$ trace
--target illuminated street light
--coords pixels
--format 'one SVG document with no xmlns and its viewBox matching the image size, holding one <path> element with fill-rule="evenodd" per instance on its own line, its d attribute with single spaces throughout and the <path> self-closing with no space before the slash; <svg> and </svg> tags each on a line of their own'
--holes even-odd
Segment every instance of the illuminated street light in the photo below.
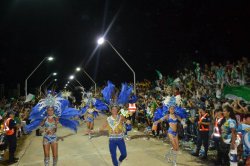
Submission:
<svg viewBox="0 0 250 166">
<path fill-rule="evenodd" d="M 42 92 L 41 91 L 42 87 L 48 79 L 52 76 L 56 76 L 58 74 L 54 72 L 55 73 L 51 73 L 43 82 L 40 86 L 39 89 L 41 95 Z"/>
<path fill-rule="evenodd" d="M 28 80 L 33 74 L 41 65 L 45 60 L 52 61 L 54 59 L 51 55 L 50 57 L 45 57 L 38 65 L 30 74 L 26 79 L 25 82 L 25 95 L 27 98 L 28 88 Z"/>
<path fill-rule="evenodd" d="M 75 78 L 74 75 L 72 75 L 68 78 L 71 80 L 73 80 Z"/>
<path fill-rule="evenodd" d="M 54 57 L 50 56 L 49 58 L 48 56 L 48 61 L 53 61 L 54 59 Z"/>
<path fill-rule="evenodd" d="M 102 45 L 105 41 L 106 40 L 102 37 L 97 40 L 98 45 Z"/>
<path fill-rule="evenodd" d="M 92 79 L 94 78 L 90 77 L 90 75 L 86 72 L 84 68 L 82 68 L 83 72 L 85 73 L 90 80 L 94 83 L 94 88 L 95 94 L 96 96 L 96 82 Z M 81 68 L 79 67 L 77 67 L 76 70 L 77 72 L 81 71 Z"/>
<path fill-rule="evenodd" d="M 101 45 L 105 42 L 107 42 L 116 53 L 122 60 L 129 68 L 132 72 L 133 73 L 134 81 L 134 88 L 133 86 L 134 90 L 134 94 L 136 94 L 136 75 L 133 69 L 132 68 L 126 61 L 123 57 L 116 49 L 110 42 L 102 37 L 97 40 L 98 45 Z"/>
<path fill-rule="evenodd" d="M 78 72 L 82 69 L 79 67 L 77 67 L 76 70 Z"/>
</svg>

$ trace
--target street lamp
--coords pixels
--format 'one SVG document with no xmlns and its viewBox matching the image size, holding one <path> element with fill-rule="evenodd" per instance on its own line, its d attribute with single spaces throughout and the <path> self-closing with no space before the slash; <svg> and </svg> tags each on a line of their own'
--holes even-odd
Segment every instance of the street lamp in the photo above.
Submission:
<svg viewBox="0 0 250 166">
<path fill-rule="evenodd" d="M 105 41 L 106 40 L 102 37 L 100 38 L 99 38 L 97 42 L 99 44 L 97 45 L 102 45 Z"/>
<path fill-rule="evenodd" d="M 71 80 L 74 80 L 80 85 L 83 87 L 83 85 L 76 79 L 74 75 L 72 75 L 68 78 Z"/>
<path fill-rule="evenodd" d="M 136 76 L 135 72 L 132 68 L 126 61 L 122 56 L 115 48 L 109 41 L 102 37 L 97 40 L 98 45 L 101 45 L 105 42 L 107 42 L 111 47 L 117 54 L 128 67 L 132 72 L 133 73 L 134 83 L 134 93 L 136 96 Z"/>
<path fill-rule="evenodd" d="M 79 67 L 77 67 L 76 70 L 78 72 L 82 69 Z"/>
<path fill-rule="evenodd" d="M 74 85 L 73 86 L 72 84 L 73 88 L 68 84 L 70 83 L 66 83 L 65 85 L 66 89 L 68 87 L 72 90 L 75 88 Z"/>
<path fill-rule="evenodd" d="M 86 72 L 84 68 L 82 68 L 84 73 L 85 73 L 90 80 L 94 83 L 94 87 L 95 95 L 96 97 L 96 82 L 91 78 L 93 77 L 89 77 L 91 76 Z M 76 70 L 78 72 L 82 69 L 79 67 L 77 67 Z"/>
<path fill-rule="evenodd" d="M 29 75 L 25 80 L 25 94 L 26 98 L 27 96 L 28 91 L 27 93 L 28 90 L 28 86 L 27 88 L 28 84 L 29 83 L 27 83 L 29 78 L 33 75 L 33 74 L 41 65 L 45 60 L 52 61 L 55 59 L 51 56 L 48 57 L 45 57 L 38 65 Z"/>
<path fill-rule="evenodd" d="M 45 82 L 52 76 L 56 76 L 58 74 L 56 73 L 51 73 L 43 82 L 40 86 L 39 89 L 41 95 L 41 89 Z"/>
</svg>

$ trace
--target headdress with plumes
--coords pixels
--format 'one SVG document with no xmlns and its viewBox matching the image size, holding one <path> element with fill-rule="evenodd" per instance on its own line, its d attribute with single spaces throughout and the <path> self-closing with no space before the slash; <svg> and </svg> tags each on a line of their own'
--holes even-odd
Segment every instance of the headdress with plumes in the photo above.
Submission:
<svg viewBox="0 0 250 166">
<path fill-rule="evenodd" d="M 31 121 L 31 123 L 30 124 L 26 126 L 25 130 L 28 132 L 29 132 L 38 128 L 41 123 L 47 116 L 47 109 L 51 107 L 54 108 L 54 112 L 55 116 L 59 118 L 59 121 L 62 125 L 63 126 L 73 130 L 76 132 L 77 130 L 77 126 L 79 125 L 78 121 L 77 121 L 72 118 L 79 116 L 79 113 L 77 109 L 71 108 L 69 106 L 69 101 L 56 95 L 53 96 L 53 94 L 49 93 L 46 98 L 42 99 L 33 107 L 29 118 Z"/>
<path fill-rule="evenodd" d="M 102 101 L 100 99 L 94 98 L 92 93 L 90 92 L 84 92 L 82 98 L 83 98 L 82 101 L 82 106 L 83 106 L 80 112 L 81 115 L 85 114 L 87 110 L 90 106 L 91 105 L 95 108 L 100 111 L 104 111 L 109 109 L 108 108 L 107 104 L 106 104 Z M 94 111 L 94 115 L 95 117 L 98 116 L 98 112 Z"/>
<path fill-rule="evenodd" d="M 97 110 L 102 111 L 108 110 L 108 108 L 107 104 L 106 104 L 102 101 L 99 99 L 94 98 L 90 98 L 85 106 L 81 109 L 80 113 L 81 115 L 85 114 L 87 110 L 90 106 L 90 104 L 93 104 L 91 105 L 97 109 Z M 95 117 L 99 115 L 98 114 L 95 110 L 94 115 Z"/>
<path fill-rule="evenodd" d="M 103 96 L 104 101 L 108 104 L 110 104 L 110 103 L 112 99 L 112 94 L 113 94 L 115 90 L 115 86 L 116 85 L 112 84 L 112 82 L 108 81 L 108 84 L 107 85 L 101 92 Z"/>
<path fill-rule="evenodd" d="M 67 99 L 71 96 L 71 92 L 69 91 L 64 90 L 64 91 L 61 92 L 61 96 L 66 99 Z"/>
<path fill-rule="evenodd" d="M 183 119 L 187 118 L 187 114 L 186 109 L 183 108 L 179 106 L 176 102 L 177 101 L 176 97 L 170 97 L 168 96 L 163 102 L 163 106 L 156 109 L 155 113 L 154 114 L 154 119 L 152 120 L 156 121 L 160 119 L 166 115 L 167 114 L 169 114 L 169 111 L 170 107 L 174 107 L 175 111 L 175 115 L 176 115 Z"/>
<path fill-rule="evenodd" d="M 115 106 L 120 107 L 124 106 L 125 104 L 129 103 L 129 100 L 132 93 L 133 87 L 128 85 L 127 83 L 123 83 L 121 89 L 121 90 L 118 96 L 115 93 L 114 95 L 115 89 L 115 85 L 111 83 L 113 82 L 108 81 L 108 83 L 106 87 L 102 90 L 102 94 L 105 102 L 111 107 Z"/>
</svg>

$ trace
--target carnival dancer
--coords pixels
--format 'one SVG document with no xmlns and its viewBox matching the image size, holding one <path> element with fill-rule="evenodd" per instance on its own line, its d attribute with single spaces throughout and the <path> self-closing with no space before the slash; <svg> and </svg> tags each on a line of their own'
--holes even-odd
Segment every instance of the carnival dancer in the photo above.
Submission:
<svg viewBox="0 0 250 166">
<path fill-rule="evenodd" d="M 50 149 L 52 149 L 53 157 L 53 166 L 57 166 L 58 156 L 58 139 L 59 139 L 56 134 L 58 123 L 59 123 L 63 126 L 68 128 L 76 132 L 77 132 L 77 126 L 79 125 L 78 121 L 77 121 L 72 118 L 80 116 L 78 110 L 71 108 L 68 107 L 69 103 L 68 100 L 66 100 L 62 98 L 57 96 L 53 96 L 52 94 L 48 94 L 46 98 L 45 99 L 41 99 L 35 107 L 33 107 L 32 111 L 29 118 L 31 119 L 31 124 L 27 125 L 25 128 L 26 131 L 29 132 L 38 128 L 40 128 L 42 132 L 43 130 L 44 132 L 43 140 L 44 160 L 44 164 L 45 166 L 49 166 L 50 158 Z"/>
<path fill-rule="evenodd" d="M 158 108 L 154 116 L 154 120 L 156 120 L 153 125 L 156 126 L 160 122 L 162 122 L 166 120 L 169 125 L 168 131 L 168 136 L 171 142 L 172 147 L 168 153 L 166 155 L 167 160 L 170 162 L 172 162 L 174 166 L 176 165 L 177 153 L 179 149 L 179 141 L 178 136 L 177 125 L 178 121 L 181 122 L 184 127 L 186 127 L 185 122 L 185 118 L 187 117 L 186 112 L 186 110 L 180 107 L 176 106 L 176 101 L 175 97 L 171 97 L 171 98 L 168 103 L 164 103 L 167 104 L 161 109 Z M 162 117 L 160 116 L 165 115 Z"/>
<path fill-rule="evenodd" d="M 106 122 L 105 123 L 99 131 L 100 132 L 104 131 L 105 128 L 108 128 L 109 138 L 109 148 L 112 160 L 114 166 L 117 166 L 121 164 L 123 160 L 127 157 L 127 152 L 125 143 L 124 138 L 124 123 L 126 120 L 123 116 L 118 114 L 119 108 L 119 106 L 117 105 L 113 105 L 110 110 L 112 115 L 108 117 Z M 121 154 L 118 160 L 117 159 L 116 150 L 118 146 L 119 149 Z"/>
<path fill-rule="evenodd" d="M 93 107 L 92 103 L 91 103 L 86 110 L 86 111 L 83 115 L 86 119 L 86 123 L 88 130 L 86 134 L 90 135 L 89 136 L 90 139 L 91 137 L 91 133 L 93 132 L 94 126 L 94 119 L 97 115 L 98 114 L 98 110 L 97 109 Z"/>
<path fill-rule="evenodd" d="M 116 100 L 111 100 L 114 90 L 115 86 L 110 82 L 108 82 L 108 86 L 105 87 L 102 92 L 105 102 L 110 105 L 111 116 L 109 116 L 104 124 L 100 130 L 99 128 L 99 132 L 103 132 L 106 128 L 108 128 L 109 138 L 109 148 L 112 160 L 114 166 L 116 166 L 120 165 L 127 155 L 126 144 L 125 146 L 124 136 L 124 132 L 125 132 L 124 128 L 124 124 L 126 121 L 125 117 L 123 115 L 119 115 L 120 106 L 122 106 L 128 103 L 129 97 L 132 91 L 132 87 L 125 84 L 122 85 L 122 88 L 120 93 Z M 117 159 L 116 150 L 118 146 L 119 149 L 121 154 L 118 160 Z"/>
<path fill-rule="evenodd" d="M 105 111 L 109 109 L 107 105 L 99 99 L 93 98 L 90 95 L 89 98 L 87 98 L 84 100 L 86 104 L 86 106 L 82 109 L 80 114 L 85 117 L 86 121 L 86 123 L 88 131 L 85 133 L 89 135 L 89 139 L 91 139 L 94 128 L 94 119 L 99 115 L 97 114 L 101 111 Z"/>
</svg>

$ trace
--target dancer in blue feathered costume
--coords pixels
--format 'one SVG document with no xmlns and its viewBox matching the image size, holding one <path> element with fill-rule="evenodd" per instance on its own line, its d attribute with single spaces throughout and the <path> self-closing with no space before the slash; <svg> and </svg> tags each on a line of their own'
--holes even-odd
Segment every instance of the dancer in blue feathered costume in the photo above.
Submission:
<svg viewBox="0 0 250 166">
<path fill-rule="evenodd" d="M 44 158 L 44 164 L 45 166 L 49 166 L 50 154 L 50 148 L 52 149 L 53 157 L 53 166 L 57 166 L 58 154 L 58 138 L 56 134 L 58 123 L 59 123 L 63 126 L 68 128 L 74 131 L 75 132 L 77 132 L 77 126 L 79 125 L 78 121 L 74 120 L 74 118 L 79 116 L 79 113 L 77 109 L 71 108 L 68 107 L 69 103 L 69 101 L 60 97 L 56 96 L 51 95 L 53 94 L 48 94 L 48 96 L 44 99 L 40 100 L 37 105 L 33 107 L 32 111 L 29 118 L 32 122 L 24 128 L 27 132 L 31 132 L 33 130 L 40 128 L 40 130 L 44 132 L 43 140 Z"/>
<path fill-rule="evenodd" d="M 177 165 L 176 164 L 177 153 L 179 149 L 179 144 L 177 126 L 177 122 L 180 121 L 185 127 L 185 120 L 183 119 L 187 118 L 187 115 L 186 110 L 180 107 L 176 106 L 176 101 L 175 97 L 171 97 L 167 103 L 163 103 L 166 104 L 162 107 L 157 109 L 157 110 L 154 115 L 154 126 L 155 126 L 160 122 L 167 121 L 168 125 L 169 123 L 168 136 L 172 145 L 172 147 L 166 156 L 168 160 L 173 162 L 173 165 Z M 172 160 L 171 158 L 172 155 Z"/>
<path fill-rule="evenodd" d="M 103 131 L 107 128 L 108 129 L 109 137 L 109 150 L 111 155 L 112 161 L 114 166 L 116 166 L 120 165 L 127 155 L 126 146 L 124 139 L 124 133 L 132 129 L 131 126 L 125 118 L 127 111 L 123 110 L 122 112 L 120 107 L 124 107 L 129 101 L 132 91 L 133 87 L 126 85 L 128 84 L 122 84 L 122 86 L 121 91 L 119 95 L 114 97 L 111 95 L 115 94 L 115 87 L 109 80 L 108 84 L 102 91 L 103 96 L 104 100 L 110 107 L 111 116 L 109 116 L 103 126 L 99 131 Z M 120 155 L 119 159 L 117 159 L 117 155 L 116 153 L 117 147 L 118 146 L 120 151 Z M 120 112 L 122 114 L 119 114 L 119 110 Z"/>
<path fill-rule="evenodd" d="M 90 139 L 94 129 L 94 119 L 98 116 L 98 112 L 108 110 L 108 106 L 103 102 L 101 100 L 90 97 L 87 99 L 87 103 L 86 106 L 83 107 L 80 112 L 81 116 L 84 116 L 86 118 L 86 122 L 88 130 L 86 134 L 90 135 L 89 136 Z"/>
</svg>

